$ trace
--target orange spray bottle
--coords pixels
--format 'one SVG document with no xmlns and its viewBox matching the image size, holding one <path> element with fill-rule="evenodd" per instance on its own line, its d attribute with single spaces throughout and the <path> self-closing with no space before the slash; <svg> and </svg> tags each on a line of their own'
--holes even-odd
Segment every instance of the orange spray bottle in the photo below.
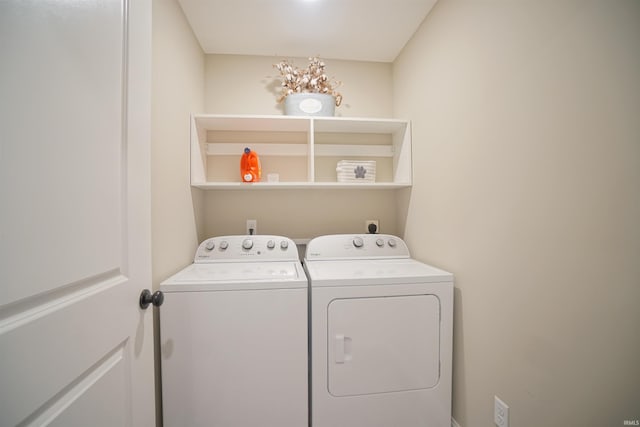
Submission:
<svg viewBox="0 0 640 427">
<path fill-rule="evenodd" d="M 241 158 L 240 164 L 240 168 L 241 176 L 243 182 L 256 182 L 260 181 L 261 175 L 261 167 L 259 158 L 256 152 L 247 147 L 244 149 L 244 153 Z"/>
</svg>

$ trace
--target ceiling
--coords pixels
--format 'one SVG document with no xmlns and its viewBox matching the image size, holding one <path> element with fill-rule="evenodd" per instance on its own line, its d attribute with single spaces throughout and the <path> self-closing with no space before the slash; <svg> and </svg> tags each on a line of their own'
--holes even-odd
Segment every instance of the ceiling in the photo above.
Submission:
<svg viewBox="0 0 640 427">
<path fill-rule="evenodd" d="M 437 0 L 178 0 L 203 50 L 208 54 L 233 54 L 278 56 L 283 58 L 317 56 L 325 58 L 385 62 L 392 62 L 422 22 Z"/>
</svg>

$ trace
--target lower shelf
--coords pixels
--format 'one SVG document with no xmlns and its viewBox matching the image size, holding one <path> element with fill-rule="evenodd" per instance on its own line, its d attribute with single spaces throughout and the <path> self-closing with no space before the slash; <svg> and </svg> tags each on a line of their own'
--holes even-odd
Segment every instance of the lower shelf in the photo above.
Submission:
<svg viewBox="0 0 640 427">
<path fill-rule="evenodd" d="M 342 189 L 351 190 L 355 189 L 360 190 L 374 190 L 393 189 L 408 188 L 412 184 L 404 183 L 349 183 L 327 182 L 263 182 L 253 183 L 231 182 L 209 182 L 201 184 L 192 184 L 192 187 L 208 190 L 252 190 L 307 189 Z"/>
</svg>

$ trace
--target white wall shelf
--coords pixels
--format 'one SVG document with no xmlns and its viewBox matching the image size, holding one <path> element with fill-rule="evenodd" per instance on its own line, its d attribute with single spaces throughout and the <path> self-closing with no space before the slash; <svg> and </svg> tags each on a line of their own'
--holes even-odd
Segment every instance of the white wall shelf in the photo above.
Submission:
<svg viewBox="0 0 640 427">
<path fill-rule="evenodd" d="M 405 120 L 331 117 L 312 117 L 237 115 L 216 115 L 194 114 L 191 119 L 191 185 L 198 188 L 223 190 L 298 189 L 393 189 L 412 186 L 411 155 L 411 135 L 410 122 Z M 376 181 L 367 183 L 337 183 L 336 165 L 339 160 L 376 160 Z M 262 167 L 262 183 L 241 183 L 239 166 L 244 147 L 249 147 L 260 155 Z M 277 173 L 280 178 L 279 182 L 266 182 L 269 173 Z"/>
</svg>

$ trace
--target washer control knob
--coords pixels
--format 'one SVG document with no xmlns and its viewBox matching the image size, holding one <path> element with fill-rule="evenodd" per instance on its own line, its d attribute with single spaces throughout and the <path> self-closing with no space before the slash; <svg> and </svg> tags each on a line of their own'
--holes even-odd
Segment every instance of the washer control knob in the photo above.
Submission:
<svg viewBox="0 0 640 427">
<path fill-rule="evenodd" d="M 213 250 L 215 248 L 215 244 L 213 240 L 209 240 L 211 241 L 207 241 L 207 243 L 205 245 L 205 249 L 209 251 Z"/>
<path fill-rule="evenodd" d="M 287 240 L 282 240 L 284 241 L 281 241 L 280 246 L 282 250 L 287 249 L 289 244 Z"/>
<path fill-rule="evenodd" d="M 225 251 L 228 247 L 228 242 L 226 241 L 221 241 L 219 246 L 221 250 Z"/>
<path fill-rule="evenodd" d="M 377 239 L 376 240 L 376 245 L 379 247 L 383 247 L 384 245 L 384 240 L 379 238 Z"/>
<path fill-rule="evenodd" d="M 357 237 L 353 239 L 353 245 L 357 248 L 361 248 L 364 244 L 364 243 L 362 239 L 363 238 Z"/>
<path fill-rule="evenodd" d="M 250 239 L 245 239 L 242 243 L 242 247 L 247 250 L 251 249 L 253 246 L 253 241 Z"/>
<path fill-rule="evenodd" d="M 270 249 L 274 249 L 275 245 L 275 242 L 273 240 L 269 240 L 267 243 L 267 248 Z"/>
<path fill-rule="evenodd" d="M 389 239 L 388 244 L 390 247 L 395 248 L 396 246 L 396 240 L 392 238 L 393 239 Z"/>
</svg>

